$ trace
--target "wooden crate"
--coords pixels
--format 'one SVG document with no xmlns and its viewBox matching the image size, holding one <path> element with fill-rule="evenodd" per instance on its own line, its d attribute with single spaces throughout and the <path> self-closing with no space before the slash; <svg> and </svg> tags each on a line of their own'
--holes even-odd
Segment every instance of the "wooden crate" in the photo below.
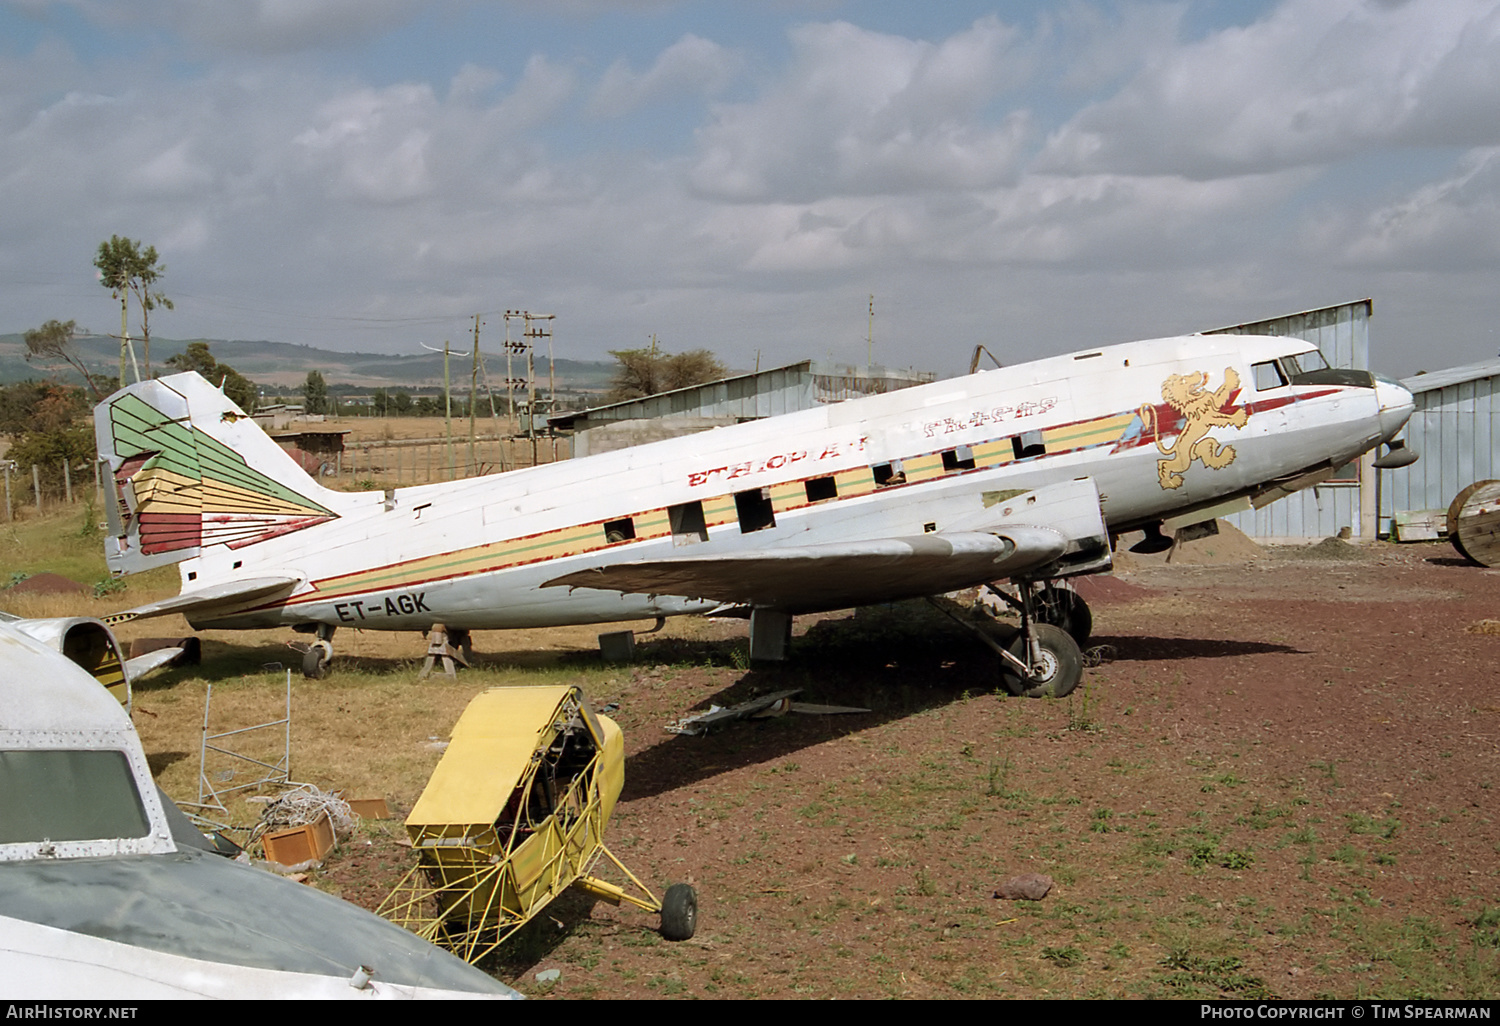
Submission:
<svg viewBox="0 0 1500 1026">
<path fill-rule="evenodd" d="M 313 823 L 266 833 L 261 839 L 266 859 L 284 866 L 292 866 L 312 860 L 321 860 L 333 849 L 335 841 L 333 828 L 326 811 Z"/>
</svg>

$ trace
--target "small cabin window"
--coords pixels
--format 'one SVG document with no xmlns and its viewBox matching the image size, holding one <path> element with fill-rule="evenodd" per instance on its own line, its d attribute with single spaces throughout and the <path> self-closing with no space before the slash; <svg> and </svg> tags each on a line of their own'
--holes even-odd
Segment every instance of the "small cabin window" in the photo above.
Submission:
<svg viewBox="0 0 1500 1026">
<path fill-rule="evenodd" d="M 768 487 L 736 493 L 734 497 L 741 533 L 749 533 L 774 527 L 776 522 Z"/>
<path fill-rule="evenodd" d="M 1257 391 L 1265 391 L 1284 386 L 1287 382 L 1276 362 L 1266 362 L 1253 365 L 1254 384 Z"/>
<path fill-rule="evenodd" d="M 951 450 L 947 450 L 942 453 L 942 461 L 945 472 L 954 472 L 975 469 L 976 464 L 971 446 L 961 446 Z"/>
<path fill-rule="evenodd" d="M 701 500 L 668 507 L 669 522 L 675 546 L 685 546 L 708 541 L 708 535 Z"/>
<path fill-rule="evenodd" d="M 888 487 L 906 483 L 906 478 L 901 461 L 896 460 L 888 463 L 876 464 L 871 467 L 876 487 Z"/>
<path fill-rule="evenodd" d="M 1046 452 L 1041 431 L 1034 431 L 1024 433 L 1011 439 L 1015 459 L 1020 459 L 1041 456 Z"/>
<path fill-rule="evenodd" d="M 838 492 L 835 478 L 830 476 L 806 480 L 805 485 L 806 494 L 808 502 L 818 502 L 837 498 Z"/>
<path fill-rule="evenodd" d="M 632 518 L 627 517 L 603 523 L 603 529 L 607 542 L 616 543 L 634 539 L 636 535 Z"/>
</svg>

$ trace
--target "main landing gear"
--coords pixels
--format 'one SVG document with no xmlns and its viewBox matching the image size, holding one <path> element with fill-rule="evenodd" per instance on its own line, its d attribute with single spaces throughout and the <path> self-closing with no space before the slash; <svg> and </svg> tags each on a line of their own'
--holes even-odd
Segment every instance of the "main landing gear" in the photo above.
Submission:
<svg viewBox="0 0 1500 1026">
<path fill-rule="evenodd" d="M 1081 646 L 1090 637 L 1092 617 L 1086 602 L 1074 591 L 1049 581 L 1037 582 L 1022 581 L 1017 584 L 1018 598 L 989 585 L 987 589 L 1021 613 L 1021 628 L 1013 641 L 1001 652 L 1001 682 L 1012 696 L 1063 698 L 1074 690 L 1082 679 L 1083 661 Z"/>
</svg>

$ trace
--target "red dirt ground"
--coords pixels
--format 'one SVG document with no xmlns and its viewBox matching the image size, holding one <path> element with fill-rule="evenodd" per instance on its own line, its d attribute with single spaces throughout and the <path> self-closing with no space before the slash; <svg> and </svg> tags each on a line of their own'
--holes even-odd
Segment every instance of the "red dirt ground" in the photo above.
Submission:
<svg viewBox="0 0 1500 1026">
<path fill-rule="evenodd" d="M 557 903 L 487 967 L 531 995 L 622 997 L 1493 997 L 1500 992 L 1500 887 L 1495 820 L 1500 707 L 1494 668 L 1500 641 L 1482 622 L 1500 617 L 1500 572 L 1463 564 L 1447 546 L 1323 547 L 1269 552 L 1241 566 L 1154 566 L 1089 584 L 1100 664 L 1070 700 L 1026 700 L 997 695 L 994 656 L 920 604 L 800 621 L 791 664 L 743 670 L 743 624 L 689 623 L 686 637 L 648 639 L 595 704 L 614 703 L 628 742 L 627 786 L 611 827 L 610 846 L 651 887 L 689 879 L 700 889 L 700 932 L 682 945 L 660 941 L 650 915 L 570 896 Z M 676 737 L 661 728 L 689 711 L 798 686 L 801 700 L 870 707 L 868 714 L 739 722 L 707 737 Z M 327 880 L 349 898 L 373 906 L 409 861 L 390 829 L 375 832 L 327 867 Z M 1046 872 L 1056 885 L 1041 903 L 998 901 L 991 895 L 1008 876 Z M 561 979 L 539 985 L 534 974 L 555 967 Z"/>
</svg>

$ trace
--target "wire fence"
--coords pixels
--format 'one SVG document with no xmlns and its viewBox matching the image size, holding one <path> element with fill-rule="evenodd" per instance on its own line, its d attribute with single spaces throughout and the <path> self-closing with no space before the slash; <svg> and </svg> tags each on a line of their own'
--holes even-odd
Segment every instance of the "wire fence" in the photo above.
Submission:
<svg viewBox="0 0 1500 1026">
<path fill-rule="evenodd" d="M 321 452 L 286 448 L 295 461 L 327 487 L 344 490 L 404 487 L 484 476 L 570 458 L 570 439 L 542 436 L 537 438 L 494 436 L 474 439 L 394 439 L 352 443 Z M 106 468 L 97 460 L 77 460 L 24 466 L 0 456 L 4 487 L 2 513 L 5 521 L 12 521 L 24 510 L 42 512 L 59 507 L 92 503 L 103 506 Z"/>
</svg>

